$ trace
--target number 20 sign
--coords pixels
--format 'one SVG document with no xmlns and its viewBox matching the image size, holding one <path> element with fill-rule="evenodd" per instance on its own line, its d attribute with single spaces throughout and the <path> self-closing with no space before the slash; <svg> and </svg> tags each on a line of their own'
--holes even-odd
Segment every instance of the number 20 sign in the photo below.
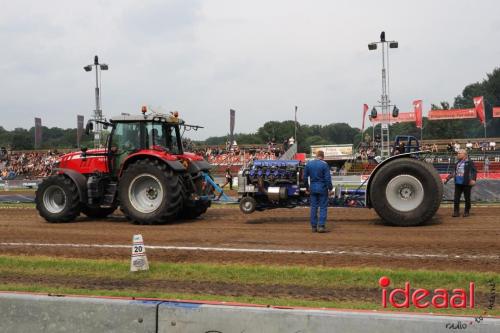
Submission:
<svg viewBox="0 0 500 333">
<path fill-rule="evenodd" d="M 141 270 L 148 270 L 149 268 L 148 262 L 145 250 L 143 238 L 141 234 L 133 236 L 132 252 L 131 257 L 131 262 L 130 271 L 134 272 Z"/>
</svg>

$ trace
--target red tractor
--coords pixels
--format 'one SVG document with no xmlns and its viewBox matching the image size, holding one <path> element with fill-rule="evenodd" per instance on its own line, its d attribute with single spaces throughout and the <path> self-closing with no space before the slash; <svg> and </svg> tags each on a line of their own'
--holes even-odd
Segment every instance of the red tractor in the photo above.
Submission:
<svg viewBox="0 0 500 333">
<path fill-rule="evenodd" d="M 105 129 L 112 128 L 104 149 L 85 150 L 67 154 L 62 157 L 54 174 L 46 179 L 40 184 L 36 193 L 36 207 L 40 215 L 49 222 L 71 222 L 82 213 L 92 218 L 103 218 L 111 214 L 119 206 L 126 217 L 135 224 L 164 224 L 180 218 L 195 218 L 206 212 L 211 203 L 205 180 L 209 173 L 210 164 L 196 154 L 184 152 L 181 140 L 181 129 L 197 129 L 201 126 L 187 125 L 179 118 L 177 113 L 168 115 L 154 112 L 148 112 L 145 107 L 140 115 L 123 115 L 113 118 L 108 122 L 100 122 Z M 88 134 L 93 130 L 93 123 L 89 122 L 86 129 Z"/>
</svg>

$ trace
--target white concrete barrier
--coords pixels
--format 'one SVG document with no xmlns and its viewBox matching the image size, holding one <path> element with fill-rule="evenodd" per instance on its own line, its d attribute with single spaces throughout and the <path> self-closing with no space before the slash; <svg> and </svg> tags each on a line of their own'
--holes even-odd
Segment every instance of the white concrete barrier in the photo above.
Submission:
<svg viewBox="0 0 500 333">
<path fill-rule="evenodd" d="M 0 293 L 0 332 L 5 333 L 72 332 L 101 332 L 132 333 L 143 332 L 153 333 L 157 332 L 156 320 L 157 316 L 156 309 L 160 301 L 139 301 L 118 299 L 45 296 L 21 294 Z"/>
<path fill-rule="evenodd" d="M 483 318 L 395 313 L 368 311 L 352 311 L 309 309 L 289 309 L 255 306 L 248 306 L 154 300 L 141 300 L 63 296 L 51 296 L 0 292 L 0 333 L 71 332 L 118 332 L 123 333 L 134 332 L 169 333 L 219 333 L 242 332 L 248 333 L 263 332 L 302 332 L 327 333 L 342 332 L 384 333 L 401 332 L 469 332 L 496 333 L 500 332 L 500 318 Z"/>
<path fill-rule="evenodd" d="M 406 332 L 410 333 L 451 332 L 473 332 L 496 333 L 500 332 L 500 318 L 484 318 L 478 322 L 472 317 L 439 316 L 431 315 L 392 313 L 378 313 L 370 311 L 347 311 L 304 309 L 285 309 L 258 307 L 254 307 L 175 303 L 160 303 L 159 310 L 159 333 L 175 332 L 190 333 L 208 332 L 213 333 L 242 332 L 248 333 L 279 332 L 300 332 L 329 333 L 340 332 L 397 333 Z"/>
</svg>

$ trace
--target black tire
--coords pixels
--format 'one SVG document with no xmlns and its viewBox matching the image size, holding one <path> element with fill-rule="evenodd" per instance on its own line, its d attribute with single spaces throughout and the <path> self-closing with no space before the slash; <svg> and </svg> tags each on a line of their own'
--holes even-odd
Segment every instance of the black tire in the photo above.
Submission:
<svg viewBox="0 0 500 333">
<path fill-rule="evenodd" d="M 180 214 L 180 218 L 185 219 L 194 219 L 200 216 L 206 212 L 210 206 L 210 202 L 208 201 L 199 201 L 195 203 L 197 204 L 191 205 L 184 205 L 184 206 Z"/>
<path fill-rule="evenodd" d="M 116 206 L 107 207 L 91 206 L 83 204 L 80 211 L 88 217 L 98 219 L 105 218 L 112 214 L 116 209 Z"/>
<path fill-rule="evenodd" d="M 240 206 L 240 211 L 244 213 L 245 214 L 250 214 L 254 212 L 256 210 L 257 204 L 256 200 L 252 197 L 248 196 L 241 198 L 239 208 Z"/>
<path fill-rule="evenodd" d="M 45 179 L 39 186 L 35 195 L 36 208 L 41 216 L 48 222 L 53 223 L 63 223 L 73 221 L 80 213 L 81 205 L 78 190 L 76 186 L 71 179 L 63 175 L 54 175 Z"/>
<path fill-rule="evenodd" d="M 189 199 L 190 191 L 189 191 L 186 183 L 188 180 L 184 178 L 181 178 L 181 195 L 183 199 L 183 207 L 179 213 L 179 218 L 184 219 L 194 219 L 200 216 L 205 213 L 211 205 L 211 201 L 198 201 L 194 202 Z M 194 185 L 196 188 L 196 194 L 201 195 L 207 195 L 210 190 L 208 187 L 203 188 L 203 180 L 201 175 L 194 181 Z"/>
<path fill-rule="evenodd" d="M 156 160 L 140 160 L 132 164 L 124 171 L 119 183 L 118 194 L 121 209 L 127 218 L 134 223 L 147 225 L 156 224 L 163 224 L 174 221 L 179 211 L 182 207 L 181 186 L 180 177 L 163 163 Z M 134 191 L 135 188 L 140 189 L 139 181 L 146 182 L 149 180 L 153 184 L 144 194 Z M 128 194 L 131 193 L 132 197 Z"/>
<path fill-rule="evenodd" d="M 372 206 L 380 217 L 388 224 L 399 226 L 414 226 L 423 224 L 434 216 L 440 205 L 443 192 L 443 186 L 439 175 L 432 165 L 416 159 L 410 158 L 399 158 L 381 166 L 381 170 L 377 171 L 370 186 L 370 196 Z"/>
</svg>

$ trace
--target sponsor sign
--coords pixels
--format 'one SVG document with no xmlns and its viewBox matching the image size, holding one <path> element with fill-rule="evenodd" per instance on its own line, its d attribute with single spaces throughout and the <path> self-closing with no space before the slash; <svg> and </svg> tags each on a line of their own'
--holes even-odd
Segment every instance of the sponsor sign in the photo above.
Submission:
<svg viewBox="0 0 500 333">
<path fill-rule="evenodd" d="M 477 114 L 476 109 L 451 109 L 449 110 L 433 110 L 429 111 L 428 116 L 428 120 L 434 120 L 455 119 L 473 119 L 477 117 Z"/>
<path fill-rule="evenodd" d="M 345 160 L 352 159 L 353 155 L 353 144 L 346 144 L 344 145 L 335 145 L 311 146 L 311 152 L 313 156 L 315 155 L 318 150 L 322 150 L 325 154 L 325 160 Z"/>
<path fill-rule="evenodd" d="M 376 118 L 371 118 L 371 122 L 375 124 L 380 123 L 389 123 L 410 122 L 414 122 L 416 121 L 416 117 L 414 112 L 402 112 L 400 113 L 399 113 L 398 117 L 392 117 L 392 114 L 388 113 L 389 114 L 378 114 Z"/>
<path fill-rule="evenodd" d="M 500 107 L 494 107 L 493 110 L 493 117 L 500 117 Z"/>
</svg>

